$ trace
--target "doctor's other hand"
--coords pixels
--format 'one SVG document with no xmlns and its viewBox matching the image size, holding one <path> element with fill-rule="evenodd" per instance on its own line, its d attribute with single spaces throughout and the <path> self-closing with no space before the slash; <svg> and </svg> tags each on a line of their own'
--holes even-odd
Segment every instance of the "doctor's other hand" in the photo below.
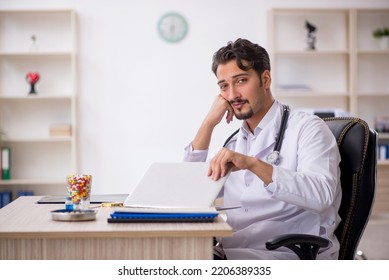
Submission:
<svg viewBox="0 0 389 280">
<path fill-rule="evenodd" d="M 234 171 L 246 169 L 250 169 L 257 161 L 257 159 L 253 157 L 247 156 L 243 154 L 232 151 L 226 148 L 222 148 L 211 160 L 208 172 L 208 176 L 210 176 L 212 180 L 217 180 L 227 175 L 229 171 Z"/>
<path fill-rule="evenodd" d="M 229 123 L 233 120 L 234 112 L 232 107 L 228 101 L 220 95 L 217 95 L 206 117 L 207 122 L 211 125 L 215 126 L 220 123 L 220 122 L 225 114 L 226 116 L 226 122 Z"/>
</svg>

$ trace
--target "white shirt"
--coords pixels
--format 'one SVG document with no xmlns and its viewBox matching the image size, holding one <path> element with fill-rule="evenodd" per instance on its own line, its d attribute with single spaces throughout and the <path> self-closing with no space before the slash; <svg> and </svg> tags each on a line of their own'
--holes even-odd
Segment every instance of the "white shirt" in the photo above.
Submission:
<svg viewBox="0 0 389 280">
<path fill-rule="evenodd" d="M 280 162 L 278 166 L 273 166 L 272 182 L 267 186 L 253 173 L 247 170 L 242 170 L 231 173 L 224 186 L 223 193 L 225 206 L 233 206 L 240 205 L 241 208 L 227 211 L 227 221 L 234 230 L 234 236 L 220 239 L 228 259 L 297 259 L 296 255 L 289 249 L 284 247 L 273 251 L 266 250 L 265 241 L 277 235 L 289 233 L 301 233 L 318 235 L 330 240 L 330 246 L 319 251 L 318 259 L 338 259 L 339 243 L 333 233 L 340 221 L 338 211 L 341 200 L 340 175 L 340 156 L 336 141 L 332 133 L 324 122 L 319 117 L 302 112 L 292 111 L 288 120 L 280 153 Z M 281 122 L 282 106 L 279 102 L 275 101 L 269 111 L 252 133 L 247 128 L 244 121 L 239 133 L 226 145 L 230 149 L 266 161 L 266 156 L 273 151 L 275 141 Z M 185 148 L 184 161 L 207 161 L 208 150 L 193 151 L 191 143 Z"/>
</svg>

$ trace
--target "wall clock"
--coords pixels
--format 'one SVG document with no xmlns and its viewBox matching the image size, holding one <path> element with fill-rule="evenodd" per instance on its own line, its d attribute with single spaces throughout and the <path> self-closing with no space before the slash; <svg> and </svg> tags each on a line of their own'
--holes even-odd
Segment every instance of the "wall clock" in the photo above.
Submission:
<svg viewBox="0 0 389 280">
<path fill-rule="evenodd" d="M 178 42 L 185 38 L 187 34 L 188 30 L 188 24 L 185 18 L 178 13 L 172 12 L 163 15 L 160 19 L 158 23 L 158 31 L 161 38 L 168 42 L 173 43 Z"/>
</svg>

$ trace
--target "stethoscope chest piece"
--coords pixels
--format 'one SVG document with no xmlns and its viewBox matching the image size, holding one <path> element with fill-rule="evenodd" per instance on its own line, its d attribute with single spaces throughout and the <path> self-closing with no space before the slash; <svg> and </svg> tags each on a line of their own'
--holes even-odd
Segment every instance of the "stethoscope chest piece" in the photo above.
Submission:
<svg viewBox="0 0 389 280">
<path fill-rule="evenodd" d="M 287 105 L 283 105 L 283 110 L 281 119 L 281 123 L 277 137 L 275 139 L 275 143 L 274 150 L 266 156 L 266 158 L 267 162 L 273 165 L 277 165 L 281 162 L 279 156 L 285 130 L 288 119 L 289 113 L 289 108 Z M 231 139 L 238 133 L 240 129 L 238 129 L 226 140 L 223 146 L 224 147 L 225 147 L 229 144 Z"/>
<path fill-rule="evenodd" d="M 281 119 L 281 123 L 278 134 L 276 138 L 274 149 L 271 153 L 266 156 L 266 160 L 271 164 L 274 165 L 278 165 L 280 161 L 279 156 L 282 143 L 286 126 L 288 120 L 289 112 L 289 108 L 287 105 L 283 105 L 283 111 Z"/>
<path fill-rule="evenodd" d="M 266 156 L 266 158 L 267 162 L 273 165 L 278 165 L 279 161 L 279 151 L 272 151 L 271 153 Z"/>
</svg>

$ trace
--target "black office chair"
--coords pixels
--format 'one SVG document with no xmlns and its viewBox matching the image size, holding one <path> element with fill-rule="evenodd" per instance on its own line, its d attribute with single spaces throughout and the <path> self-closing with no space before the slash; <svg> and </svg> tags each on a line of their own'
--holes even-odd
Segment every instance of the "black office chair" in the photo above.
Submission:
<svg viewBox="0 0 389 280">
<path fill-rule="evenodd" d="M 336 229 L 335 233 L 340 243 L 339 259 L 343 260 L 348 259 L 355 259 L 357 247 L 368 222 L 374 201 L 376 181 L 377 163 L 377 133 L 369 128 L 366 122 L 358 118 L 346 117 L 323 118 L 336 138 L 340 152 L 341 158 L 340 168 L 341 174 L 342 199 L 339 211 L 339 214 L 342 220 Z M 318 251 L 322 247 L 326 247 L 330 244 L 328 240 L 317 236 L 298 234 L 286 234 L 274 238 L 266 242 L 266 248 L 270 250 L 274 250 L 282 246 L 284 246 L 294 251 L 300 259 L 316 259 Z"/>
</svg>

